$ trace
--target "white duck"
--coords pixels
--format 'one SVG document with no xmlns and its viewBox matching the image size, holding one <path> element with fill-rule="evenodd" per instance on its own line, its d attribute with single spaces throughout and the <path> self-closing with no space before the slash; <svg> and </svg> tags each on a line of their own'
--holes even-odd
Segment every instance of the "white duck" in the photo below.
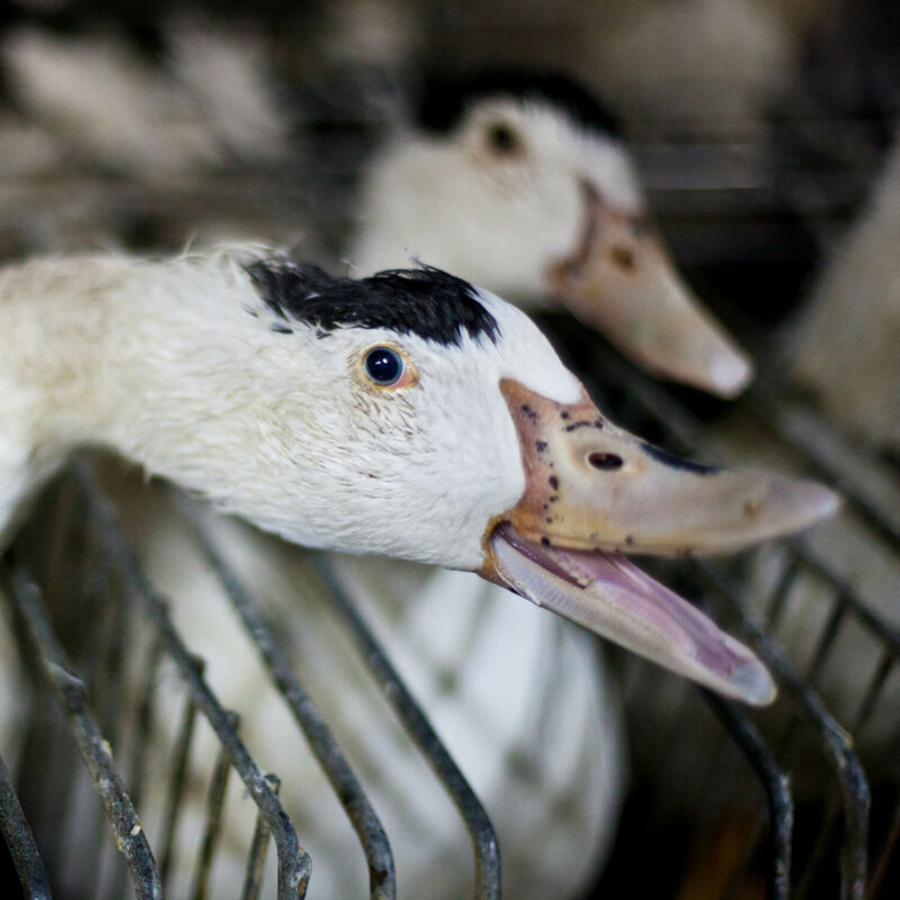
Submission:
<svg viewBox="0 0 900 900">
<path fill-rule="evenodd" d="M 608 551 L 625 548 L 636 552 L 727 551 L 801 527 L 834 509 L 835 495 L 819 486 L 749 471 L 725 473 L 678 462 L 619 430 L 602 417 L 527 318 L 488 293 L 434 270 L 387 274 L 358 282 L 336 279 L 266 252 L 247 249 L 156 263 L 116 256 L 36 261 L 0 272 L 0 302 L 7 344 L 0 366 L 0 531 L 8 534 L 32 495 L 78 444 L 105 444 L 267 528 L 309 546 L 389 555 L 477 572 L 730 696 L 761 703 L 771 698 L 774 686 L 758 661 L 689 606 Z"/>
<path fill-rule="evenodd" d="M 789 353 L 796 380 L 812 389 L 825 412 L 868 443 L 900 449 L 900 366 L 897 349 L 900 334 L 900 266 L 895 250 L 900 239 L 900 144 L 889 155 L 882 173 L 875 183 L 867 207 L 821 273 L 791 338 Z"/>
<path fill-rule="evenodd" d="M 752 363 L 702 307 L 676 272 L 662 243 L 653 232 L 639 180 L 613 117 L 594 97 L 563 75 L 497 70 L 465 79 L 428 81 L 422 86 L 412 121 L 381 149 L 365 173 L 360 206 L 360 228 L 347 256 L 363 273 L 408 262 L 411 254 L 481 284 L 527 308 L 557 302 L 603 333 L 626 355 L 651 373 L 729 398 L 741 392 L 752 378 Z"/>
<path fill-rule="evenodd" d="M 455 266 L 533 303 L 549 291 L 603 329 L 652 370 L 722 394 L 737 393 L 751 376 L 750 364 L 699 310 L 647 228 L 639 183 L 610 119 L 592 99 L 565 79 L 503 74 L 457 84 L 433 84 L 420 97 L 419 125 L 398 134 L 367 172 L 360 232 L 352 256 L 364 270 L 407 260 L 410 252 Z M 493 816 L 505 852 L 508 895 L 573 894 L 592 872 L 610 837 L 622 783 L 622 742 L 612 683 L 577 634 L 506 599 L 504 592 L 460 572 L 434 572 L 396 564 L 388 577 L 375 560 L 343 561 L 338 566 L 419 695 Z M 270 734 L 279 701 L 260 704 L 266 677 L 251 678 L 253 656 L 238 667 L 233 661 L 243 636 L 223 633 L 220 596 L 175 518 L 164 504 L 131 531 L 157 584 L 180 600 L 177 610 L 229 702 L 244 713 L 245 734 Z M 447 834 L 453 813 L 427 793 L 427 778 L 399 798 L 391 789 L 376 791 L 377 808 L 389 818 L 404 887 L 414 897 L 434 881 L 435 860 L 421 854 L 422 842 L 442 848 L 445 860 L 466 855 L 462 836 Z M 303 556 L 222 520 L 214 527 L 249 581 L 266 596 L 269 608 L 290 608 L 298 591 Z M 353 854 L 353 834 L 329 835 L 322 823 L 342 816 L 310 816 L 317 832 L 326 831 L 317 860 L 317 883 L 329 895 L 354 895 L 364 874 L 330 863 Z M 344 738 L 367 748 L 369 767 L 376 741 L 387 742 L 380 759 L 406 760 L 383 772 L 383 784 L 395 783 L 399 768 L 409 783 L 408 750 L 378 719 L 359 714 Z M 355 683 L 321 665 L 303 673 L 315 696 L 330 699 L 338 682 L 346 688 L 327 708 L 347 707 Z M 448 695 L 440 689 L 435 658 L 467 683 L 492 670 L 494 691 Z M 465 653 L 455 636 L 478 633 L 493 650 L 483 665 Z M 512 750 L 525 747 L 532 761 L 530 780 L 520 778 L 505 762 Z M 296 738 L 262 747 L 270 768 L 282 774 L 298 764 L 272 755 L 273 746 L 297 747 Z M 435 222 L 433 192 L 418 190 L 423 181 L 440 189 L 447 214 Z M 536 861 L 531 850 L 536 832 L 558 849 Z M 453 864 L 457 877 L 443 880 L 449 897 L 459 893 L 469 876 Z M 545 677 L 540 662 L 568 669 L 564 685 Z M 536 717 L 528 698 L 545 691 L 553 696 Z M 504 127 L 513 147 L 496 148 L 498 126 Z M 443 627 L 434 632 L 428 620 L 432 610 L 441 610 Z M 390 601 L 398 595 L 420 598 L 405 609 Z M 489 222 L 478 241 L 468 240 L 474 224 Z M 564 759 L 578 775 L 577 786 L 565 775 Z M 322 785 L 317 802 L 328 805 L 330 790 Z M 302 809 L 314 805 L 307 785 Z M 519 270 L 504 263 L 514 250 Z M 557 812 L 568 797 L 569 818 Z M 287 721 L 282 732 L 294 736 L 293 724 Z M 519 637 L 501 643 L 496 635 Z M 423 820 L 431 823 L 425 842 Z M 501 672 L 519 672 L 511 681 Z"/>
<path fill-rule="evenodd" d="M 390 271 L 359 281 L 335 278 L 267 250 L 239 249 L 158 262 L 116 256 L 35 260 L 0 272 L 4 332 L 0 526 L 6 535 L 32 495 L 78 445 L 101 444 L 210 498 L 219 507 L 304 546 L 390 556 L 470 571 L 544 602 L 548 571 L 557 573 L 554 606 L 593 628 L 608 629 L 682 672 L 730 695 L 763 702 L 773 689 L 754 659 L 722 645 L 712 658 L 684 659 L 686 646 L 700 651 L 717 638 L 697 632 L 672 652 L 654 648 L 626 622 L 606 624 L 580 601 L 589 582 L 624 579 L 624 562 L 606 563 L 594 552 L 626 549 L 640 553 L 727 552 L 803 527 L 835 509 L 836 496 L 825 487 L 750 471 L 725 472 L 678 460 L 614 427 L 602 416 L 529 319 L 492 295 L 436 269 Z"/>
</svg>

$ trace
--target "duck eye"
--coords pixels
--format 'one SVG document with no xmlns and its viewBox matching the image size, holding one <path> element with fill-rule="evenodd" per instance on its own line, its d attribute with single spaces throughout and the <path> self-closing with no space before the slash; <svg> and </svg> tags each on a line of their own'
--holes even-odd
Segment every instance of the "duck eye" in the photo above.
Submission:
<svg viewBox="0 0 900 900">
<path fill-rule="evenodd" d="M 368 378 L 376 385 L 382 387 L 389 387 L 397 384 L 401 379 L 404 373 L 405 364 L 401 355 L 391 347 L 380 346 L 370 349 L 366 354 L 363 361 L 363 367 Z"/>
<path fill-rule="evenodd" d="M 511 155 L 517 152 L 519 148 L 519 139 L 515 130 L 510 126 L 504 123 L 496 123 L 489 126 L 487 133 L 487 138 L 490 148 L 499 154 L 507 155 Z"/>
</svg>

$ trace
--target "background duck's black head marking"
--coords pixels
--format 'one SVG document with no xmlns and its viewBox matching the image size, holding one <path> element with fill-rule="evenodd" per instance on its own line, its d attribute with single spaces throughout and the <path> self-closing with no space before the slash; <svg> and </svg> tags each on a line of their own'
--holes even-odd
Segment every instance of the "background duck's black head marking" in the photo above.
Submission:
<svg viewBox="0 0 900 900">
<path fill-rule="evenodd" d="M 286 257 L 274 256 L 247 264 L 246 270 L 264 302 L 283 319 L 307 324 L 315 328 L 317 335 L 323 336 L 341 327 L 385 328 L 400 334 L 414 334 L 445 346 L 460 345 L 464 331 L 473 339 L 483 335 L 496 344 L 500 331 L 496 319 L 482 304 L 474 287 L 465 281 L 435 268 L 424 266 L 414 269 L 385 271 L 365 279 L 333 278 L 318 267 L 296 263 Z"/>
<path fill-rule="evenodd" d="M 445 134 L 453 131 L 473 104 L 489 98 L 505 98 L 544 103 L 562 110 L 584 128 L 607 137 L 620 138 L 621 132 L 617 119 L 611 111 L 593 95 L 563 74 L 548 72 L 528 72 L 501 69 L 488 71 L 470 77 L 453 80 L 437 78 L 425 78 L 416 102 L 415 121 L 420 128 L 430 133 Z"/>
</svg>

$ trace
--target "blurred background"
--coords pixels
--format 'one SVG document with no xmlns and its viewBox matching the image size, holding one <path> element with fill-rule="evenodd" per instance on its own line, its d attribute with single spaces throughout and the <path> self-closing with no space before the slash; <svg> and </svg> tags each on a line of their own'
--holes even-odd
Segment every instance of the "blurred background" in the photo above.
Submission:
<svg viewBox="0 0 900 900">
<path fill-rule="evenodd" d="M 762 463 L 812 474 L 841 488 L 848 500 L 840 520 L 805 539 L 718 567 L 661 565 L 655 571 L 755 644 L 778 677 L 783 695 L 773 709 L 750 715 L 616 653 L 612 661 L 623 698 L 629 777 L 612 847 L 578 886 L 582 900 L 628 895 L 667 898 L 894 897 L 900 886 L 895 850 L 900 836 L 900 308 L 900 153 L 895 144 L 900 104 L 900 6 L 890 0 L 507 0 L 468 4 L 422 0 L 165 4 L 5 0 L 0 9 L 0 260 L 89 250 L 171 253 L 217 241 L 254 240 L 281 246 L 338 274 L 354 270 L 345 250 L 358 219 L 360 179 L 379 148 L 408 128 L 426 73 L 453 76 L 501 66 L 565 73 L 603 99 L 619 119 L 659 230 L 688 283 L 758 361 L 758 383 L 734 404 L 656 382 L 630 366 L 603 339 L 561 312 L 540 313 L 542 326 L 612 419 L 654 441 L 706 460 Z M 70 740 L 61 716 L 38 704 L 36 685 L 11 702 L 31 742 L 8 741 L 7 761 L 59 896 L 131 896 L 126 881 L 74 888 L 54 872 L 73 838 L 54 816 L 40 765 L 25 763 L 41 742 L 38 721 L 57 742 Z M 61 539 L 59 556 L 42 564 L 56 580 L 56 604 L 68 603 L 63 570 L 98 536 Z M 50 503 L 23 542 L 27 556 L 61 513 Z M 19 643 L 23 685 L 34 675 L 33 650 Z M 92 639 L 68 652 L 92 660 Z M 3 877 L 12 890 L 19 883 L 8 860 Z"/>
</svg>

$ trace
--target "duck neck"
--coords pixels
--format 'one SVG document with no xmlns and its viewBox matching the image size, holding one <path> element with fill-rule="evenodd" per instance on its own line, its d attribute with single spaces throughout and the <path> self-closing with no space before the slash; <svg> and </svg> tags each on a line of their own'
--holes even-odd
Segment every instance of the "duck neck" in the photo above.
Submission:
<svg viewBox="0 0 900 900">
<path fill-rule="evenodd" d="M 237 383 L 244 362 L 264 353 L 273 336 L 267 326 L 247 327 L 252 314 L 260 315 L 259 302 L 237 254 L 223 254 L 158 262 L 112 256 L 37 260 L 0 271 L 0 307 L 4 322 L 0 363 L 0 536 L 29 496 L 61 466 L 73 448 L 86 444 L 107 446 L 159 473 L 206 492 L 227 474 L 215 470 L 215 454 L 203 452 L 205 443 L 222 442 L 225 430 L 205 427 L 228 413 L 228 439 L 239 444 L 250 426 L 249 415 L 235 415 L 237 395 L 253 391 L 253 380 Z"/>
</svg>

